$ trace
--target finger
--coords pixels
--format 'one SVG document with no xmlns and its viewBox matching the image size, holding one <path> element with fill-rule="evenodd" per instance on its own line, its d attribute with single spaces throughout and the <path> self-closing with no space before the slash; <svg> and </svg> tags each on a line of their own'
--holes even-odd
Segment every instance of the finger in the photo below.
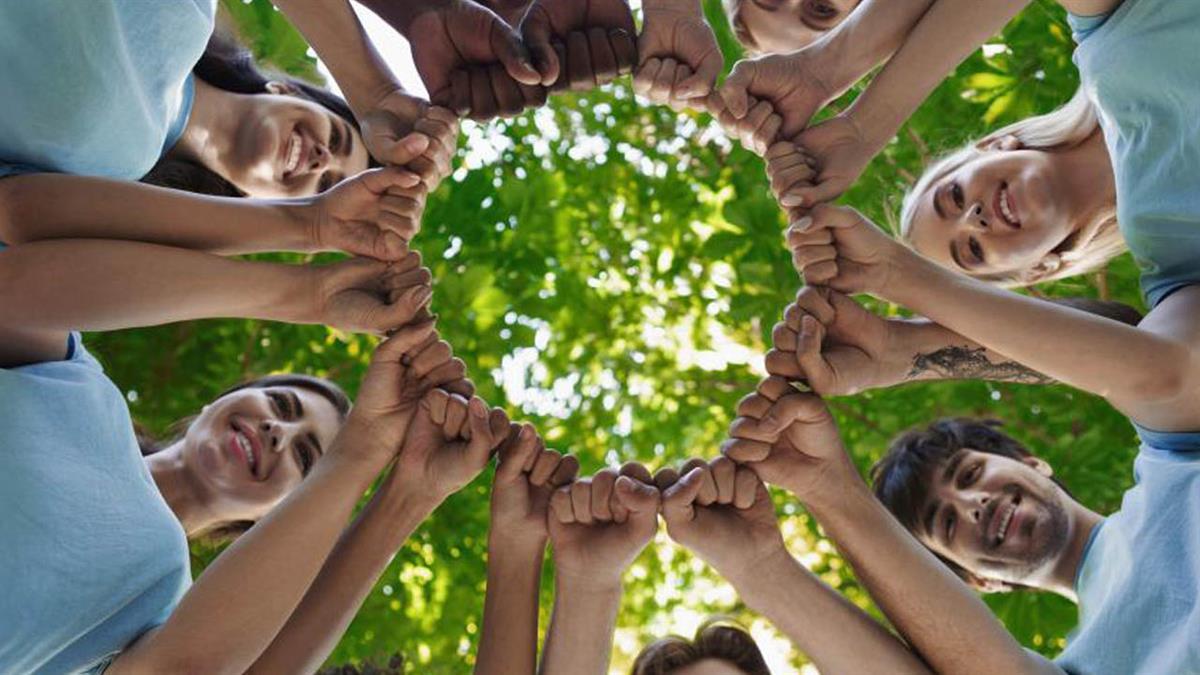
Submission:
<svg viewBox="0 0 1200 675">
<path fill-rule="evenodd" d="M 790 193 L 799 186 L 810 185 L 815 175 L 814 171 L 804 164 L 799 164 L 786 168 L 777 168 L 770 177 L 770 183 L 773 194 L 779 199 Z"/>
<path fill-rule="evenodd" d="M 465 116 L 471 113 L 471 86 L 469 69 L 458 69 L 451 73 L 450 80 L 451 84 L 448 99 L 444 104 L 435 100 L 441 105 L 445 105 L 460 115 Z"/>
<path fill-rule="evenodd" d="M 659 490 L 652 486 L 627 476 L 619 476 L 615 484 L 615 492 L 618 500 L 630 513 L 631 519 L 635 514 L 643 518 L 654 518 L 659 510 L 660 496 Z"/>
<path fill-rule="evenodd" d="M 546 484 L 557 468 L 561 460 L 560 454 L 554 450 L 546 449 L 539 444 L 535 444 L 535 448 L 539 448 L 538 456 L 530 475 L 530 480 L 531 484 L 540 485 Z"/>
<path fill-rule="evenodd" d="M 430 417 L 434 424 L 441 426 L 445 423 L 447 410 L 450 400 L 450 396 L 444 391 L 435 389 L 430 391 L 425 394 L 421 401 L 422 405 L 429 410 Z"/>
<path fill-rule="evenodd" d="M 638 49 L 632 26 L 628 29 L 613 29 L 609 31 L 609 39 L 612 50 L 615 56 L 618 74 L 623 76 L 631 73 L 638 62 Z"/>
<path fill-rule="evenodd" d="M 817 246 L 805 246 L 796 248 L 792 250 L 792 257 L 793 265 L 799 269 L 803 269 L 811 265 L 823 262 L 832 261 L 837 258 L 837 248 L 832 245 L 821 245 Z"/>
<path fill-rule="evenodd" d="M 788 394 L 796 393 L 796 390 L 786 379 L 778 377 L 769 377 L 761 381 L 756 389 L 758 393 L 773 403 Z"/>
<path fill-rule="evenodd" d="M 511 117 L 523 112 L 523 97 L 517 82 L 501 67 L 494 65 L 488 69 L 491 86 L 497 105 L 498 113 L 503 117 Z"/>
<path fill-rule="evenodd" d="M 679 480 L 679 473 L 676 469 L 669 467 L 663 467 L 656 472 L 653 476 L 652 483 L 660 490 L 665 490 Z"/>
<path fill-rule="evenodd" d="M 709 465 L 716 486 L 717 496 L 716 504 L 730 504 L 733 500 L 736 465 L 729 457 L 721 456 L 712 460 Z"/>
<path fill-rule="evenodd" d="M 835 261 L 827 261 L 811 265 L 806 268 L 799 270 L 802 274 L 806 284 L 817 286 L 822 285 L 827 285 L 837 279 L 839 275 L 839 263 Z"/>
<path fill-rule="evenodd" d="M 470 80 L 471 107 L 469 117 L 474 120 L 486 121 L 497 116 L 498 106 L 491 84 L 489 69 L 485 66 L 478 66 L 468 69 Z"/>
<path fill-rule="evenodd" d="M 432 272 L 427 268 L 422 267 L 397 273 L 388 278 L 388 286 L 395 290 L 400 290 L 412 287 L 421 287 L 428 288 L 432 280 Z"/>
<path fill-rule="evenodd" d="M 458 380 L 441 384 L 440 388 L 446 392 L 468 398 L 474 395 L 476 391 L 475 386 L 471 380 L 465 377 Z"/>
<path fill-rule="evenodd" d="M 372 357 L 372 362 L 394 362 L 398 365 L 406 353 L 432 336 L 436 341 L 436 322 L 431 319 L 399 328 L 387 339 L 378 345 Z"/>
<path fill-rule="evenodd" d="M 753 134 L 775 111 L 770 101 L 761 100 L 753 106 L 739 124 L 739 137 L 743 146 L 748 150 L 758 152 L 755 146 Z"/>
<path fill-rule="evenodd" d="M 549 479 L 549 485 L 554 486 L 564 485 L 574 480 L 578 472 L 580 467 L 578 459 L 573 455 L 566 455 L 561 458 L 554 472 Z"/>
<path fill-rule="evenodd" d="M 559 522 L 563 524 L 570 524 L 575 522 L 571 492 L 572 486 L 563 486 L 555 491 L 551 496 L 550 505 L 550 511 L 552 515 Z"/>
<path fill-rule="evenodd" d="M 596 79 L 591 58 L 587 35 L 580 31 L 573 31 L 566 36 L 566 66 L 570 90 L 583 91 L 589 90 L 596 85 Z"/>
<path fill-rule="evenodd" d="M 759 419 L 766 414 L 772 404 L 771 400 L 756 391 L 743 397 L 739 402 L 736 411 L 737 417 L 748 417 L 754 419 Z"/>
<path fill-rule="evenodd" d="M 490 34 L 490 42 L 492 50 L 503 67 L 504 71 L 515 81 L 530 85 L 539 84 L 541 80 L 541 75 L 531 62 L 529 53 L 519 35 L 504 21 L 497 16 L 491 25 Z"/>
<path fill-rule="evenodd" d="M 756 152 L 761 155 L 765 153 L 770 144 L 776 140 L 783 122 L 782 116 L 772 112 L 755 130 L 752 134 Z M 813 172 L 805 166 L 810 176 Z"/>
<path fill-rule="evenodd" d="M 697 457 L 686 462 L 680 470 L 682 475 L 686 476 L 693 470 L 698 468 L 703 469 L 703 476 L 700 489 L 696 497 L 696 503 L 702 506 L 707 506 L 715 502 L 717 497 L 716 486 L 706 461 Z"/>
<path fill-rule="evenodd" d="M 733 118 L 740 119 L 744 117 L 749 110 L 749 88 L 753 81 L 756 67 L 751 61 L 742 61 L 737 63 L 729 76 L 718 90 L 725 107 Z"/>
<path fill-rule="evenodd" d="M 430 372 L 437 366 L 449 360 L 453 354 L 449 343 L 443 340 L 439 340 L 424 348 L 420 353 L 413 357 L 411 365 L 412 372 L 419 378 L 423 377 Z"/>
<path fill-rule="evenodd" d="M 833 293 L 825 289 L 811 286 L 807 286 L 798 291 L 795 303 L 788 308 L 795 307 L 803 310 L 803 314 L 797 317 L 797 322 L 792 324 L 789 318 L 789 326 L 799 329 L 799 319 L 805 314 L 811 315 L 822 324 L 829 325 L 835 321 L 837 313 L 833 304 L 830 299 Z M 847 298 L 839 293 L 839 298 Z"/>
<path fill-rule="evenodd" d="M 595 84 L 600 85 L 612 81 L 618 75 L 617 59 L 609 40 L 607 32 L 604 28 L 596 27 L 587 30 L 587 36 L 591 61 L 594 71 Z"/>
<path fill-rule="evenodd" d="M 802 424 L 827 421 L 829 413 L 824 403 L 817 395 L 796 392 L 782 397 L 773 404 L 771 408 L 759 423 L 762 431 L 778 431 L 797 423 Z"/>
<path fill-rule="evenodd" d="M 811 316 L 806 316 L 802 320 L 797 353 L 797 361 L 806 378 L 815 391 L 825 392 L 829 391 L 834 382 L 836 376 L 831 366 L 822 353 L 822 347 L 825 331 L 824 327 Z"/>
<path fill-rule="evenodd" d="M 487 463 L 493 451 L 499 444 L 503 440 L 508 423 L 506 415 L 500 424 L 494 414 L 495 410 L 490 411 L 482 399 L 476 396 L 471 399 L 468 408 L 468 425 L 470 429 L 470 437 L 466 449 L 466 453 L 472 465 L 477 467 L 481 470 Z"/>
<path fill-rule="evenodd" d="M 663 58 L 662 65 L 651 86 L 650 95 L 651 100 L 662 102 L 668 100 L 675 78 L 675 71 L 678 64 L 673 58 Z"/>
<path fill-rule="evenodd" d="M 613 513 L 609 503 L 613 501 L 614 491 L 614 486 L 618 476 L 617 471 L 610 469 L 605 469 L 596 473 L 592 478 L 591 503 L 591 511 L 593 518 L 601 522 L 609 522 L 613 520 Z"/>
<path fill-rule="evenodd" d="M 531 13 L 521 24 L 521 36 L 529 51 L 534 66 L 541 76 L 540 83 L 544 86 L 549 86 L 555 83 L 560 77 L 560 63 L 559 56 L 551 45 L 551 31 L 549 19 L 543 8 L 535 7 Z"/>
<path fill-rule="evenodd" d="M 461 359 L 455 358 L 451 359 L 437 366 L 419 381 L 419 386 L 423 389 L 440 388 L 444 390 L 446 385 L 456 382 L 464 381 L 466 373 L 465 363 Z"/>
<path fill-rule="evenodd" d="M 570 494 L 572 507 L 575 517 L 575 521 L 584 525 L 588 525 L 592 524 L 593 520 L 591 512 L 591 478 L 585 478 L 574 482 L 570 486 Z"/>
<path fill-rule="evenodd" d="M 690 67 L 684 63 L 679 63 L 676 68 L 673 80 L 671 86 L 671 90 L 667 100 L 667 104 L 673 111 L 680 112 L 688 108 L 688 101 L 677 95 L 682 83 L 693 74 Z"/>
<path fill-rule="evenodd" d="M 778 437 L 778 430 L 771 429 L 771 430 L 764 429 L 760 421 L 750 417 L 738 417 L 730 424 L 729 435 L 734 438 L 739 438 L 770 443 L 776 441 Z M 766 414 L 770 413 L 769 407 Z"/>
<path fill-rule="evenodd" d="M 707 96 L 713 91 L 713 87 L 724 65 L 719 49 L 715 49 L 704 56 L 692 74 L 677 86 L 676 95 L 683 99 L 694 99 Z"/>
<path fill-rule="evenodd" d="M 798 333 L 785 322 L 780 322 L 775 324 L 772 330 L 772 344 L 774 349 L 770 351 L 795 352 L 798 339 Z"/>
<path fill-rule="evenodd" d="M 567 48 L 565 43 L 554 39 L 551 44 L 560 64 L 560 70 L 557 79 L 548 88 L 553 92 L 564 91 L 570 87 L 570 78 L 568 70 L 568 63 Z"/>
<path fill-rule="evenodd" d="M 450 395 L 446 410 L 446 419 L 442 426 L 445 434 L 447 438 L 459 438 L 462 434 L 463 427 L 468 415 L 468 400 L 458 395 Z"/>
<path fill-rule="evenodd" d="M 802 230 L 791 224 L 785 231 L 785 236 L 787 248 L 792 249 L 803 246 L 832 244 L 834 241 L 834 230 L 826 228 Z M 806 217 L 801 217 L 797 222 L 803 221 Z"/>
<path fill-rule="evenodd" d="M 771 444 L 743 439 L 729 439 L 722 444 L 721 453 L 726 457 L 738 463 L 751 463 L 761 461 L 769 457 L 771 453 Z"/>
<path fill-rule="evenodd" d="M 843 180 L 823 179 L 818 178 L 818 182 L 807 185 L 798 185 L 786 195 L 780 198 L 780 203 L 785 206 L 811 206 L 836 200 L 844 191 L 846 187 Z"/>
<path fill-rule="evenodd" d="M 690 521 L 694 516 L 694 506 L 699 503 L 699 496 L 703 486 L 705 477 L 709 472 L 705 467 L 695 467 L 674 484 L 662 492 L 662 508 L 664 517 L 670 522 Z"/>
<path fill-rule="evenodd" d="M 764 367 L 770 375 L 787 379 L 791 381 L 803 381 L 807 379 L 805 371 L 801 368 L 795 350 L 787 351 L 781 349 L 772 349 L 764 356 Z"/>
<path fill-rule="evenodd" d="M 518 425 L 513 428 L 498 452 L 498 465 L 496 471 L 496 477 L 508 480 L 513 480 L 520 476 L 523 471 L 527 471 L 526 466 L 536 461 L 537 444 L 530 425 Z"/>
<path fill-rule="evenodd" d="M 754 505 L 758 490 L 761 482 L 753 470 L 745 467 L 738 467 L 735 476 L 733 505 L 739 509 L 747 509 Z"/>
<path fill-rule="evenodd" d="M 653 57 L 648 59 L 642 64 L 637 69 L 633 79 L 633 87 L 635 94 L 647 98 L 662 65 L 662 60 L 656 57 Z"/>
<path fill-rule="evenodd" d="M 522 104 L 524 108 L 535 108 L 543 106 L 547 100 L 549 91 L 546 87 L 539 85 L 529 85 L 519 84 L 519 88 L 522 98 Z"/>
</svg>

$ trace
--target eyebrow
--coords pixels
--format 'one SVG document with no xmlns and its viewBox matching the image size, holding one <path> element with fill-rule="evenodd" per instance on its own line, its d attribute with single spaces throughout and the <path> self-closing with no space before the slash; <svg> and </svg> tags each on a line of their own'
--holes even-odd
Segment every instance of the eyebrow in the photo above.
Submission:
<svg viewBox="0 0 1200 675">
<path fill-rule="evenodd" d="M 324 456 L 324 450 L 318 438 L 314 433 L 310 432 L 307 436 L 312 445 L 314 446 L 317 451 L 319 455 Z"/>
<path fill-rule="evenodd" d="M 343 155 L 348 157 L 352 154 L 354 147 L 354 140 L 351 126 L 346 120 L 340 120 L 343 127 L 343 144 L 344 150 Z"/>
<path fill-rule="evenodd" d="M 304 414 L 303 406 L 299 397 L 294 391 L 289 391 L 288 395 L 292 410 L 294 414 L 294 418 L 301 418 Z"/>
</svg>

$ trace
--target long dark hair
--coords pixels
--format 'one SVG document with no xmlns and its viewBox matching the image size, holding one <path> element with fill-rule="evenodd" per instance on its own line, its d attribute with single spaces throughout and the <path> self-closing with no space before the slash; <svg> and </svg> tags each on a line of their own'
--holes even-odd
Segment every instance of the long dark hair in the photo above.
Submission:
<svg viewBox="0 0 1200 675">
<path fill-rule="evenodd" d="M 292 88 L 296 94 L 319 104 L 345 120 L 356 129 L 361 128 L 345 100 L 329 91 L 292 77 L 269 75 L 260 69 L 249 51 L 229 35 L 216 30 L 209 40 L 204 53 L 192 70 L 197 78 L 214 87 L 234 93 L 251 95 L 268 93 L 267 85 L 273 81 L 284 82 Z M 216 173 L 196 162 L 164 155 L 141 180 L 145 183 L 203 194 L 231 197 L 246 197 L 245 193 Z M 371 167 L 380 166 L 372 159 L 368 159 Z"/>
<path fill-rule="evenodd" d="M 311 391 L 321 396 L 332 404 L 338 413 L 339 420 L 344 422 L 351 408 L 351 401 L 347 394 L 336 384 L 326 379 L 300 374 L 279 374 L 260 377 L 233 386 L 220 393 L 214 400 L 218 400 L 231 393 L 250 388 L 262 389 L 276 387 L 292 387 Z M 171 426 L 175 433 L 169 441 L 160 441 L 140 427 L 135 429 L 137 441 L 143 457 L 149 456 L 169 446 L 184 434 L 194 418 L 189 416 Z M 212 543 L 222 543 L 232 540 L 252 527 L 255 521 L 232 521 L 192 537 Z"/>
<path fill-rule="evenodd" d="M 646 646 L 637 657 L 631 671 L 632 675 L 667 675 L 706 659 L 718 659 L 736 667 L 747 675 L 770 675 L 770 671 L 753 637 L 740 626 L 731 620 L 715 617 L 709 619 L 699 627 L 694 638 L 690 640 L 679 636 L 669 636 Z"/>
</svg>

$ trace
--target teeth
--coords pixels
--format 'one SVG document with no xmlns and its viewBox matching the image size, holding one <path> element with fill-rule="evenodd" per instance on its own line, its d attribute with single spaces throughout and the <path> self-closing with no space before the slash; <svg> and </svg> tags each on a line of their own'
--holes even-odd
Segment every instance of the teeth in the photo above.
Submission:
<svg viewBox="0 0 1200 675">
<path fill-rule="evenodd" d="M 256 467 L 256 459 L 253 452 L 252 445 L 246 436 L 239 431 L 234 434 L 239 446 L 244 453 L 248 460 L 250 469 L 252 472 Z"/>
<path fill-rule="evenodd" d="M 1011 207 L 1009 199 L 1009 194 L 1006 187 L 1001 190 L 1000 207 L 1003 217 L 1012 224 L 1016 224 L 1018 221 Z"/>
<path fill-rule="evenodd" d="M 1005 538 L 1007 533 L 1007 529 L 1015 512 L 1016 504 L 1011 504 L 1006 510 L 1004 514 L 1001 518 L 1000 526 L 997 535 L 998 542 L 1002 542 Z"/>
<path fill-rule="evenodd" d="M 298 133 L 294 132 L 289 138 L 289 143 L 288 154 L 285 163 L 285 171 L 290 173 L 294 171 L 298 166 L 300 158 L 302 142 Z"/>
</svg>

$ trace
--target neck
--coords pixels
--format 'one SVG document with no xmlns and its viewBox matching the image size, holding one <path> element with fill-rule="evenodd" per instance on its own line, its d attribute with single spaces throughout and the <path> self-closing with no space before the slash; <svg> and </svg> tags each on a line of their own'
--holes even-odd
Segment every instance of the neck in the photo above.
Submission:
<svg viewBox="0 0 1200 675">
<path fill-rule="evenodd" d="M 237 127 L 242 116 L 239 112 L 243 97 L 212 86 L 195 77 L 195 90 L 191 113 L 180 139 L 167 153 L 170 157 L 193 161 L 224 177 L 229 175 L 227 170 L 236 147 Z"/>
<path fill-rule="evenodd" d="M 1069 519 L 1068 543 L 1063 553 L 1049 570 L 1045 578 L 1034 584 L 1043 589 L 1057 593 L 1077 603 L 1078 598 L 1075 592 L 1075 582 L 1089 540 L 1094 530 L 1103 520 L 1103 516 L 1082 506 L 1073 500 L 1069 500 L 1067 504 Z"/>
<path fill-rule="evenodd" d="M 185 463 L 182 451 L 184 442 L 180 440 L 168 447 L 144 458 L 158 489 L 169 507 L 182 525 L 189 538 L 195 534 L 209 529 L 220 524 L 221 520 L 206 506 L 210 501 L 204 498 L 205 492 Z"/>
<path fill-rule="evenodd" d="M 1101 216 L 1115 212 L 1116 204 L 1115 180 L 1110 157 L 1101 132 L 1098 127 L 1087 139 L 1058 153 L 1059 167 L 1058 175 L 1062 177 L 1064 190 L 1070 201 L 1068 213 L 1079 214 L 1075 227 L 1080 229 L 1097 222 Z"/>
</svg>

